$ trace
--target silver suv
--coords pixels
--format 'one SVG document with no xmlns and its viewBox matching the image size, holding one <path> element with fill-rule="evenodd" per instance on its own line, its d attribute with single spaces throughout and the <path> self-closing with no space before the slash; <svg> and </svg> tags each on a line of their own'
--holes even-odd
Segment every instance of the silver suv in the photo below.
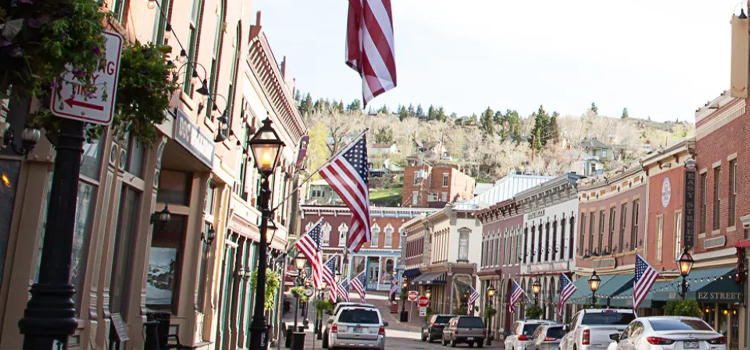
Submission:
<svg viewBox="0 0 750 350">
<path fill-rule="evenodd" d="M 371 304 L 351 302 L 340 302 L 335 305 L 330 317 L 326 321 L 326 322 L 322 327 L 322 348 L 328 348 L 328 332 L 333 321 L 336 315 L 341 308 L 351 306 L 357 306 L 371 308 L 376 308 Z"/>
<path fill-rule="evenodd" d="M 344 306 L 337 312 L 330 326 L 327 344 L 330 348 L 334 349 L 340 347 L 372 348 L 381 350 L 385 349 L 385 327 L 389 324 L 383 321 L 379 310 L 375 308 L 356 306 Z"/>
</svg>

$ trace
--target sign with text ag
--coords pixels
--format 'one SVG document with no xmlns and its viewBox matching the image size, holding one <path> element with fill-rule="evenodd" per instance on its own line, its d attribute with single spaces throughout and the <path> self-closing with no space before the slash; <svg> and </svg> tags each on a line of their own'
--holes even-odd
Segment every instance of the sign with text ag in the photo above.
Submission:
<svg viewBox="0 0 750 350">
<path fill-rule="evenodd" d="M 110 124 L 112 119 L 119 73 L 120 61 L 123 39 L 119 33 L 106 31 L 102 33 L 105 38 L 105 49 L 106 63 L 97 70 L 93 76 L 94 92 L 83 92 L 79 85 L 72 83 L 77 80 L 71 72 L 63 74 L 60 94 L 52 93 L 50 109 L 54 115 L 65 118 L 106 125 Z"/>
</svg>

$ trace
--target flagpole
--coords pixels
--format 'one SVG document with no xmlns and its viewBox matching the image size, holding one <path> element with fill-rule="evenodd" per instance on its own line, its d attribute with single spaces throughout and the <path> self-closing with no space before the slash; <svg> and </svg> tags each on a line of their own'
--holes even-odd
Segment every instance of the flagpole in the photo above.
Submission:
<svg viewBox="0 0 750 350">
<path fill-rule="evenodd" d="M 270 210 L 273 212 L 285 202 L 294 194 L 306 183 L 315 175 L 326 166 L 341 153 L 346 150 L 355 142 L 369 130 L 369 128 L 365 128 L 361 133 L 356 136 L 352 142 L 348 144 L 331 157 L 322 165 L 312 172 L 298 184 L 296 188 L 294 189 L 288 194 L 274 207 Z"/>
</svg>

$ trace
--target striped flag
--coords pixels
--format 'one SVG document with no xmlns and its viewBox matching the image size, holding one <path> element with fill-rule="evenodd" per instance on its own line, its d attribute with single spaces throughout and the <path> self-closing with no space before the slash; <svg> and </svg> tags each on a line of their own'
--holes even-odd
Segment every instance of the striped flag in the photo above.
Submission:
<svg viewBox="0 0 750 350">
<path fill-rule="evenodd" d="M 397 86 L 396 71 L 394 55 L 394 41 L 391 6 L 390 0 L 349 0 L 346 48 L 346 64 L 359 73 L 362 79 L 363 99 L 365 105 L 376 96 Z"/>
<path fill-rule="evenodd" d="M 322 265 L 322 280 L 329 285 L 329 295 L 333 303 L 336 303 L 337 291 L 336 293 L 337 284 L 334 277 L 336 269 L 336 256 L 332 256 L 326 263 Z"/>
<path fill-rule="evenodd" d="M 560 278 L 560 292 L 558 306 L 558 316 L 562 319 L 564 309 L 564 305 L 566 301 L 570 298 L 577 289 L 570 279 L 563 273 Z"/>
<path fill-rule="evenodd" d="M 337 291 L 337 293 L 341 300 L 345 302 L 349 302 L 350 301 L 349 296 L 349 282 L 348 278 L 343 280 L 338 284 Z"/>
<path fill-rule="evenodd" d="M 319 289 L 322 285 L 322 258 L 320 250 L 321 250 L 321 226 L 322 220 L 319 220 L 312 228 L 295 243 L 295 247 L 302 252 L 310 264 L 312 272 L 314 286 Z"/>
<path fill-rule="evenodd" d="M 349 232 L 349 238 L 347 244 L 348 249 L 353 252 L 357 252 L 364 243 L 370 241 L 370 226 L 368 181 L 368 161 L 365 135 L 363 135 L 347 146 L 325 166 L 320 170 L 320 174 L 329 184 L 346 204 L 352 213 L 352 217 Z"/>
<path fill-rule="evenodd" d="M 397 278 L 392 278 L 391 281 L 391 285 L 389 295 L 390 300 L 395 300 L 395 298 L 398 288 Z"/>
<path fill-rule="evenodd" d="M 479 294 L 473 287 L 469 286 L 469 289 L 470 293 L 468 301 L 469 305 L 473 305 L 476 302 L 480 295 Z"/>
<path fill-rule="evenodd" d="M 515 280 L 512 280 L 512 287 L 511 289 L 508 308 L 511 313 L 515 312 L 515 304 L 525 293 L 517 283 Z"/>
<path fill-rule="evenodd" d="M 635 269 L 635 276 L 633 292 L 633 310 L 636 310 L 646 297 L 658 276 L 658 271 L 653 268 L 650 264 L 638 254 L 636 254 Z"/>
<path fill-rule="evenodd" d="M 361 300 L 361 302 L 365 303 L 366 293 L 366 276 L 364 271 L 363 271 L 354 278 L 350 283 L 350 284 L 354 289 L 360 296 Z"/>
</svg>

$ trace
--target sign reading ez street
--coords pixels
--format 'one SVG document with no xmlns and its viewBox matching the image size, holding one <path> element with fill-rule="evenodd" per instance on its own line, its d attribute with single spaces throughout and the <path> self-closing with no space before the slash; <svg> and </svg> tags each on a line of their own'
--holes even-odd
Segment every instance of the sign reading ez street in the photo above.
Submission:
<svg viewBox="0 0 750 350">
<path fill-rule="evenodd" d="M 104 31 L 106 64 L 97 70 L 93 77 L 95 87 L 95 91 L 88 93 L 82 92 L 79 86 L 69 83 L 77 80 L 72 73 L 66 73 L 62 78 L 61 90 L 59 96 L 56 92 L 52 94 L 50 109 L 55 116 L 88 122 L 107 125 L 111 123 L 116 95 L 116 90 L 118 79 L 123 38 L 119 33 Z"/>
</svg>

